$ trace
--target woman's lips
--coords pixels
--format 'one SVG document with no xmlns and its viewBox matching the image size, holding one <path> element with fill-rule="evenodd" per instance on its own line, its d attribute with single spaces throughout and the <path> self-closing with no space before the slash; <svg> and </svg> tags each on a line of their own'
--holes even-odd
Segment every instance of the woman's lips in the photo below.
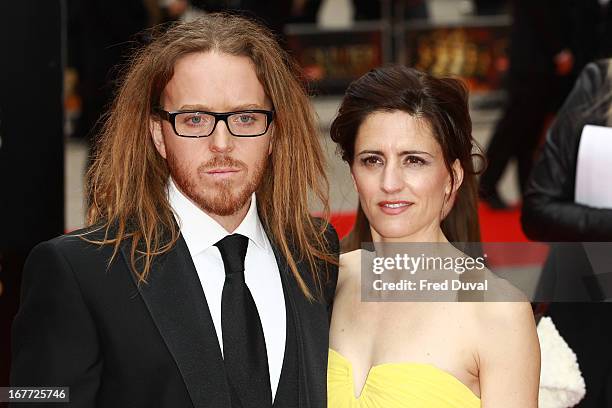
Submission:
<svg viewBox="0 0 612 408">
<path fill-rule="evenodd" d="M 406 201 L 382 201 L 378 203 L 378 204 L 382 212 L 388 215 L 397 215 L 402 213 L 408 209 L 413 203 Z"/>
</svg>

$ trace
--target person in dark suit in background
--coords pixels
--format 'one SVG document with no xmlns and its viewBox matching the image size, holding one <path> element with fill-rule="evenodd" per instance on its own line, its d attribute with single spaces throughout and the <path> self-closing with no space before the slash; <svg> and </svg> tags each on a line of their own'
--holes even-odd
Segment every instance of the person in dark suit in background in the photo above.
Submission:
<svg viewBox="0 0 612 408">
<path fill-rule="evenodd" d="M 31 253 L 25 265 L 20 308 L 13 324 L 12 386 L 69 386 L 71 407 L 325 407 L 330 303 L 336 286 L 338 243 L 336 232 L 327 223 L 309 216 L 308 198 L 319 198 L 328 209 L 324 161 L 312 108 L 290 60 L 267 29 L 245 18 L 213 13 L 192 23 L 177 23 L 134 56 L 107 119 L 88 179 L 91 206 L 88 210 L 89 227 L 39 244 Z"/>
<path fill-rule="evenodd" d="M 498 194 L 497 186 L 511 158 L 517 158 L 519 186 L 522 193 L 531 170 L 535 152 L 547 117 L 559 108 L 571 87 L 572 81 L 571 74 L 573 63 L 573 56 L 571 52 L 569 6 L 568 0 L 555 1 L 551 0 L 513 0 L 512 5 L 513 24 L 510 31 L 509 70 L 507 77 L 508 100 L 501 118 L 497 124 L 486 151 L 488 166 L 480 179 L 481 197 L 494 208 L 506 208 L 505 204 Z"/>
<path fill-rule="evenodd" d="M 612 209 L 590 207 L 575 202 L 575 195 L 577 160 L 582 131 L 585 125 L 612 126 L 612 60 L 608 59 L 588 64 L 581 74 L 548 133 L 540 155 L 536 162 L 526 190 L 521 219 L 525 234 L 532 240 L 564 243 L 552 246 L 538 290 L 541 300 L 560 300 L 551 304 L 548 311 L 561 335 L 575 353 L 586 384 L 586 396 L 576 407 L 585 408 L 612 407 L 612 308 L 610 303 L 591 303 L 611 299 L 610 281 L 604 281 L 607 274 L 596 276 L 602 272 L 601 265 L 591 265 L 587 253 L 589 246 L 583 247 L 582 242 L 612 242 Z M 605 263 L 606 272 L 610 272 L 610 261 Z"/>
</svg>

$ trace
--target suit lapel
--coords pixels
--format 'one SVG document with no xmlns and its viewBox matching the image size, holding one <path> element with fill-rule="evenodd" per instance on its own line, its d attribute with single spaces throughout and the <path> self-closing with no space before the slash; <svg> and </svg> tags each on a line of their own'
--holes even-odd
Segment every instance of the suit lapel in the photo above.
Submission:
<svg viewBox="0 0 612 408">
<path fill-rule="evenodd" d="M 177 364 L 195 408 L 204 407 L 230 407 L 229 392 L 222 356 L 211 315 L 207 305 L 206 299 L 192 259 L 182 236 L 180 236 L 174 248 L 167 253 L 155 259 L 147 284 L 141 284 L 139 291 L 164 341 Z M 123 255 L 129 266 L 130 252 L 130 243 L 122 245 Z M 132 276 L 136 282 L 133 272 Z"/>
<path fill-rule="evenodd" d="M 272 242 L 273 250 L 277 261 L 283 285 L 289 298 L 288 304 L 294 317 L 296 342 L 298 353 L 298 379 L 300 408 L 321 408 L 326 407 L 326 375 L 329 331 L 326 306 L 320 303 L 308 301 L 299 287 L 291 271 L 285 258 L 277 246 Z M 314 288 L 307 263 L 300 261 L 297 265 L 300 274 L 313 291 Z"/>
</svg>

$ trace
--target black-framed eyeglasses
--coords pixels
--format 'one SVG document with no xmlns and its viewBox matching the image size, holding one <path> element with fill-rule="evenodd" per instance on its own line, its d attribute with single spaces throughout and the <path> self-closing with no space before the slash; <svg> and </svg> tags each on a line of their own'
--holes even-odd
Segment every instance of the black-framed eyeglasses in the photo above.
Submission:
<svg viewBox="0 0 612 408">
<path fill-rule="evenodd" d="M 179 136 L 192 138 L 209 137 L 214 131 L 219 120 L 224 121 L 230 133 L 235 136 L 240 137 L 253 137 L 260 136 L 266 133 L 274 116 L 274 110 L 261 110 L 255 109 L 221 113 L 204 111 L 190 110 L 170 112 L 164 110 L 156 107 L 155 111 L 161 118 L 168 121 L 172 125 L 174 132 Z"/>
</svg>

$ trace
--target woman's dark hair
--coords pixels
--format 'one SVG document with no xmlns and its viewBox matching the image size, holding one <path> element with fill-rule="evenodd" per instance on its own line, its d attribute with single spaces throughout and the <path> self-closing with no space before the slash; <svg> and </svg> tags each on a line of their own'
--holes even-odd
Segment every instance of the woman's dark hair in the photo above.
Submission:
<svg viewBox="0 0 612 408">
<path fill-rule="evenodd" d="M 442 150 L 444 161 L 454 187 L 456 180 L 451 166 L 457 158 L 464 171 L 463 181 L 457 192 L 453 207 L 442 223 L 441 229 L 450 242 L 480 242 L 480 231 L 477 210 L 477 196 L 478 190 L 477 173 L 474 169 L 474 156 L 478 157 L 484 162 L 484 158 L 472 137 L 472 127 L 468 105 L 468 90 L 462 81 L 452 78 L 437 78 L 417 70 L 399 65 L 389 65 L 372 70 L 350 84 L 343 99 L 337 116 L 331 126 L 331 137 L 337 144 L 342 157 L 349 165 L 353 164 L 355 142 L 359 128 L 367 116 L 376 112 L 386 112 L 401 111 L 426 121 Z M 360 248 L 362 242 L 371 242 L 372 238 L 368 220 L 359 204 L 355 226 L 351 232 L 342 242 L 343 252 Z"/>
</svg>

